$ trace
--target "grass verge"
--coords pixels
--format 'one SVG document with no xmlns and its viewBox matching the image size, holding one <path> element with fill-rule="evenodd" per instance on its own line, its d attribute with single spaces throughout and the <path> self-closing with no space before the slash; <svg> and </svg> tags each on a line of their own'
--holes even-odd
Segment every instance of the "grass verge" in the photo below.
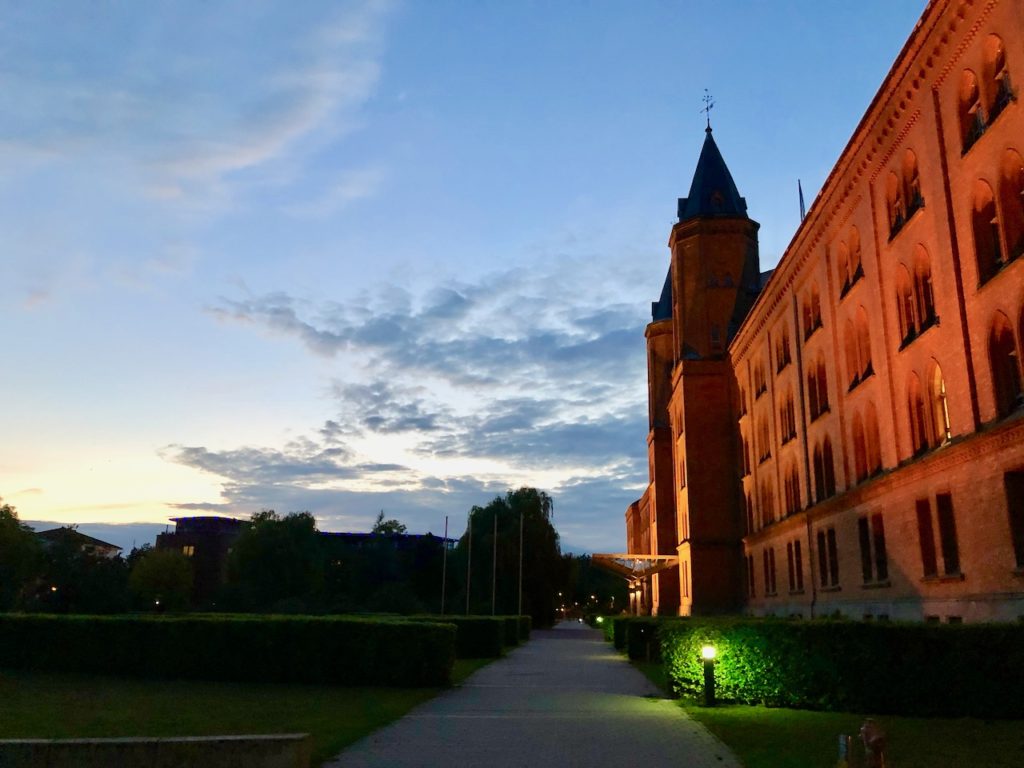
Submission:
<svg viewBox="0 0 1024 768">
<path fill-rule="evenodd" d="M 733 705 L 705 708 L 691 701 L 681 701 L 680 706 L 730 748 L 747 768 L 803 768 L 835 765 L 838 757 L 838 735 L 845 734 L 856 736 L 866 716 L 858 714 Z M 875 716 L 876 720 L 888 734 L 890 747 L 888 757 L 889 764 L 905 768 L 1017 768 L 1024 765 L 1024 721 L 984 721 L 970 718 L 942 719 Z M 662 663 L 634 661 L 634 665 L 662 690 L 669 691 Z"/>
<path fill-rule="evenodd" d="M 0 673 L 0 738 L 68 738 L 150 736 L 183 736 L 299 732 L 312 734 L 314 765 L 328 759 L 349 744 L 400 717 L 416 705 L 437 695 L 442 689 L 410 689 L 379 687 L 339 687 L 306 685 L 139 680 L 83 675 L 14 671 Z M 451 680 L 456 686 L 492 659 L 457 660 Z"/>
</svg>

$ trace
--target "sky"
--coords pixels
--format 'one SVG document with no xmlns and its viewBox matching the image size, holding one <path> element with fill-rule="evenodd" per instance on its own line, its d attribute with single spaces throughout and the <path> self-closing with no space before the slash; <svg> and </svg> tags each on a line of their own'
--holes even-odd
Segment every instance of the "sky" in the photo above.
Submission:
<svg viewBox="0 0 1024 768">
<path fill-rule="evenodd" d="M 149 540 L 174 516 L 309 510 L 324 530 L 367 530 L 381 509 L 417 533 L 462 533 L 469 509 L 522 484 L 545 489 L 555 500 L 554 522 L 568 550 L 618 552 L 625 548 L 624 510 L 647 486 L 644 328 L 664 277 L 677 198 L 686 195 L 704 136 L 703 89 L 714 97 L 711 121 L 718 144 L 760 230 L 761 269 L 774 267 L 798 225 L 797 178 L 810 204 L 923 10 L 923 0 L 687 2 L 604 0 L 352 0 L 348 2 L 0 2 L 0 279 L 0 431 L 0 496 L 29 521 L 76 524 L 124 547 Z"/>
</svg>

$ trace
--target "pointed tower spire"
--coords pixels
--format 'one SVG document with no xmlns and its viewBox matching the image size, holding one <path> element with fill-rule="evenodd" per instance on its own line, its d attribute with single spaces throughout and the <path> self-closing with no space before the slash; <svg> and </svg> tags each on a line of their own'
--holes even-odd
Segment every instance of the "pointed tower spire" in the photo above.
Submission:
<svg viewBox="0 0 1024 768">
<path fill-rule="evenodd" d="M 708 121 L 704 143 L 692 181 L 688 197 L 679 199 L 678 208 L 678 217 L 680 221 L 701 217 L 732 217 L 747 218 L 747 209 L 745 199 L 741 197 L 715 141 Z"/>
</svg>

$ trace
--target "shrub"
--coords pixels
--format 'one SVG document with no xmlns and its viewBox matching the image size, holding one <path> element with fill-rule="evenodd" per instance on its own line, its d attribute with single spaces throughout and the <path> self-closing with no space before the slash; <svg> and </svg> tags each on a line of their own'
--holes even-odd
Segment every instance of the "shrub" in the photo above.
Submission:
<svg viewBox="0 0 1024 768">
<path fill-rule="evenodd" d="M 455 656 L 455 632 L 452 627 L 435 623 L 327 617 L 239 616 L 191 616 L 187 617 L 0 615 L 0 668 L 83 672 L 137 677 L 272 682 L 319 682 L 342 685 L 436 686 L 448 683 Z"/>
<path fill-rule="evenodd" d="M 522 615 L 518 617 L 519 623 L 519 638 L 521 642 L 525 642 L 529 640 L 532 628 L 532 616 L 528 615 Z"/>
<path fill-rule="evenodd" d="M 501 656 L 505 638 L 505 621 L 503 617 L 481 616 L 440 616 L 432 615 L 409 617 L 414 621 L 441 622 L 454 625 L 456 629 L 455 653 L 458 659 L 481 658 L 495 658 Z"/>
<path fill-rule="evenodd" d="M 519 617 L 515 616 L 502 616 L 504 623 L 504 645 L 511 647 L 518 645 L 520 641 L 519 636 Z"/>
<path fill-rule="evenodd" d="M 684 619 L 659 625 L 660 648 L 668 677 L 676 691 L 694 696 L 704 689 L 700 646 L 711 643 L 717 649 L 716 675 L 717 693 L 721 700 L 800 708 L 947 717 L 1024 718 L 1024 625 L 967 625 L 957 626 L 891 623 L 863 623 L 831 620 L 810 622 L 739 619 Z"/>
</svg>

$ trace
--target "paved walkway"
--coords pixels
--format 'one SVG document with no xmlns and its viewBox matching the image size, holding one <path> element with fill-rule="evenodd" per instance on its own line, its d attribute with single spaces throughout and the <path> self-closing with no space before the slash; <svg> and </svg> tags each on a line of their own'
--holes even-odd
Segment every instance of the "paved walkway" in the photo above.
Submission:
<svg viewBox="0 0 1024 768">
<path fill-rule="evenodd" d="M 715 768 L 740 768 L 740 763 L 725 747 L 671 701 L 663 699 L 656 688 L 607 644 L 598 633 L 578 623 L 563 623 L 553 630 L 533 632 L 530 642 L 474 674 L 466 682 L 417 707 L 401 719 L 355 743 L 327 765 L 333 768 L 437 766 L 482 766 L 486 768 L 579 766 Z"/>
</svg>

